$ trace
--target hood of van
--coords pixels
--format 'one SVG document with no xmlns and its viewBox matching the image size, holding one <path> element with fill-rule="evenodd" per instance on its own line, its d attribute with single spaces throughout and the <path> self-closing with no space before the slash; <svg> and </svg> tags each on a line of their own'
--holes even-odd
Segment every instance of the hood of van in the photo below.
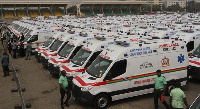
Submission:
<svg viewBox="0 0 200 109">
<path fill-rule="evenodd" d="M 49 62 L 53 64 L 60 63 L 66 63 L 70 61 L 68 58 L 60 57 L 58 54 L 57 56 L 51 57 L 49 61 Z"/>
<path fill-rule="evenodd" d="M 68 74 L 66 75 L 72 76 L 73 76 L 73 77 L 77 75 L 81 72 L 85 71 L 87 68 L 83 68 L 82 66 L 76 65 L 74 63 L 70 62 L 68 63 L 67 63 L 63 65 L 61 65 L 61 68 L 67 72 Z M 71 74 L 72 73 L 74 74 Z"/>
<path fill-rule="evenodd" d="M 48 47 L 42 46 L 40 46 L 36 48 L 36 51 L 41 52 L 39 51 L 44 51 L 48 50 Z"/>
<path fill-rule="evenodd" d="M 192 57 L 190 58 L 189 59 L 189 65 L 193 66 L 200 67 L 200 59 L 197 57 Z"/>
<path fill-rule="evenodd" d="M 59 53 L 56 51 L 51 52 L 53 51 L 46 51 L 42 53 L 44 54 L 44 56 L 48 57 L 55 56 Z"/>
<path fill-rule="evenodd" d="M 105 85 L 106 83 L 104 80 L 103 82 L 101 78 L 97 78 L 90 75 L 87 73 L 83 72 L 78 75 L 74 77 L 73 82 L 75 84 L 82 87 L 87 86 L 96 86 Z"/>
</svg>

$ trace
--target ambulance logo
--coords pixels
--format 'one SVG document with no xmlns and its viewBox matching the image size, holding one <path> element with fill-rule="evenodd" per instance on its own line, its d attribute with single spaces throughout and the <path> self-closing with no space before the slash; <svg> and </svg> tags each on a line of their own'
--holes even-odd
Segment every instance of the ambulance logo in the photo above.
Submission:
<svg viewBox="0 0 200 109">
<path fill-rule="evenodd" d="M 166 56 L 161 60 L 162 66 L 162 67 L 166 67 L 170 65 L 169 62 L 169 58 L 167 58 Z"/>
<path fill-rule="evenodd" d="M 184 60 L 184 55 L 180 54 L 178 57 L 178 62 L 182 63 L 185 59 Z"/>
</svg>

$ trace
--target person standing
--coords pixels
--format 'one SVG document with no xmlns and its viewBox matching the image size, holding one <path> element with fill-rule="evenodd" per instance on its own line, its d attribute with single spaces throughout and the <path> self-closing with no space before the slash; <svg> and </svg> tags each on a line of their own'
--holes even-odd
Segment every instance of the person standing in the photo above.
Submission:
<svg viewBox="0 0 200 109">
<path fill-rule="evenodd" d="M 20 49 L 19 47 L 21 58 L 25 57 L 24 56 L 24 45 L 22 41 L 20 41 Z"/>
<path fill-rule="evenodd" d="M 25 37 L 24 38 L 23 32 L 20 39 L 20 41 L 23 41 Z"/>
<path fill-rule="evenodd" d="M 164 97 L 166 86 L 167 83 L 165 77 L 161 76 L 161 70 L 158 70 L 156 71 L 157 75 L 155 79 L 154 95 L 154 103 L 155 109 L 158 109 L 158 98 L 160 98 L 160 100 L 164 105 L 166 108 L 167 109 L 169 109 L 169 105 L 167 104 L 165 100 L 162 100 L 162 97 Z"/>
<path fill-rule="evenodd" d="M 2 44 L 3 46 L 4 36 L 4 30 L 1 34 L 1 38 Z"/>
<path fill-rule="evenodd" d="M 29 59 L 29 61 L 31 57 L 31 53 L 32 47 L 29 41 L 27 42 L 26 51 L 26 59 L 25 60 Z"/>
<path fill-rule="evenodd" d="M 70 90 L 68 86 L 68 83 L 66 75 L 66 71 L 62 70 L 64 71 L 61 71 L 61 76 L 59 78 L 60 89 L 61 99 L 61 108 L 64 109 L 64 105 L 64 104 L 66 105 L 68 108 L 69 106 L 68 102 L 71 96 L 71 94 Z M 65 92 L 67 94 L 67 98 L 65 102 L 63 105 L 63 98 L 64 100 Z"/>
<path fill-rule="evenodd" d="M 9 36 L 9 31 L 7 25 L 6 28 L 6 35 Z"/>
<path fill-rule="evenodd" d="M 175 84 L 175 88 L 171 90 L 170 95 L 170 99 L 169 100 L 170 104 L 170 108 L 173 109 L 183 109 L 183 101 L 184 103 L 188 109 L 189 107 L 189 106 L 187 102 L 186 97 L 184 93 L 180 88 L 181 84 L 180 86 L 180 82 L 176 82 Z"/>
<path fill-rule="evenodd" d="M 12 56 L 12 52 L 11 54 L 12 48 L 12 44 L 10 40 L 8 40 L 8 46 L 7 47 L 10 55 Z"/>
<path fill-rule="evenodd" d="M 9 32 L 10 34 L 10 39 L 13 40 L 14 34 Z"/>
<path fill-rule="evenodd" d="M 13 58 L 17 59 L 16 56 L 16 54 L 17 44 L 15 39 L 14 42 L 12 44 L 13 56 Z"/>
<path fill-rule="evenodd" d="M 1 34 L 2 26 L 2 25 L 0 25 L 0 32 Z"/>
<path fill-rule="evenodd" d="M 5 52 L 4 51 L 3 56 L 1 60 L 2 65 L 4 74 L 4 77 L 9 76 L 9 67 L 8 69 L 9 63 L 9 58 Z"/>
</svg>

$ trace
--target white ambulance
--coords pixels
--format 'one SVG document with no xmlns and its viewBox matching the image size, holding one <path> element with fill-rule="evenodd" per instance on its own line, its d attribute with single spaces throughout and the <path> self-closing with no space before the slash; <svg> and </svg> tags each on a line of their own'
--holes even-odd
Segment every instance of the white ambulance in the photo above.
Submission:
<svg viewBox="0 0 200 109">
<path fill-rule="evenodd" d="M 41 59 L 40 57 L 41 64 L 45 66 L 46 69 L 48 66 L 48 61 L 51 56 L 55 56 L 59 54 L 58 53 L 68 42 L 70 38 L 75 36 L 75 34 L 70 34 L 67 32 L 65 32 L 59 35 L 61 36 L 60 39 L 59 39 L 49 48 L 50 49 L 41 53 Z"/>
<path fill-rule="evenodd" d="M 81 48 L 84 44 L 86 44 L 89 40 L 93 40 L 94 38 L 94 37 L 93 33 L 87 32 L 85 33 L 81 32 L 80 34 L 69 39 L 69 41 L 62 50 L 61 49 L 57 56 L 52 56 L 48 61 L 48 72 L 51 74 L 58 75 L 59 73 L 59 66 L 70 61 L 70 59 L 72 59 Z"/>
<path fill-rule="evenodd" d="M 126 98 L 145 94 L 153 92 L 155 82 L 154 81 L 156 76 L 156 72 L 159 68 L 162 72 L 162 76 L 166 77 L 167 85 L 167 89 L 171 87 L 170 81 L 180 81 L 181 85 L 185 85 L 187 80 L 187 74 L 188 60 L 187 49 L 184 42 L 180 41 L 163 40 L 159 40 L 155 41 L 145 39 L 145 40 L 132 43 L 128 43 L 123 41 L 117 41 L 118 45 L 112 45 L 102 51 L 100 54 L 92 63 L 88 68 L 88 69 L 80 73 L 74 77 L 72 87 L 73 96 L 76 100 L 88 103 L 94 104 L 95 107 L 100 108 L 106 108 L 111 101 L 113 101 Z"/>
<path fill-rule="evenodd" d="M 35 54 L 34 52 L 35 58 L 36 58 L 39 63 L 40 61 L 42 51 L 43 52 L 49 49 L 54 43 L 55 42 L 62 36 L 59 34 L 62 34 L 62 32 L 55 32 L 54 35 L 50 36 L 49 38 L 43 45 L 39 46 L 35 49 Z"/>
<path fill-rule="evenodd" d="M 193 53 L 193 54 L 189 56 L 189 68 L 190 76 L 188 76 L 192 79 L 200 79 L 200 43 L 199 45 Z"/>
<path fill-rule="evenodd" d="M 103 36 L 95 36 L 96 39 L 88 41 L 77 53 L 69 63 L 64 64 L 60 66 L 60 71 L 65 70 L 69 79 L 70 80 L 79 73 L 86 70 L 88 66 L 92 63 L 101 52 L 110 45 L 114 44 L 114 35 L 113 37 L 107 36 L 101 37 Z"/>
<path fill-rule="evenodd" d="M 172 34 L 171 39 L 180 40 L 184 41 L 186 44 L 187 49 L 188 53 L 188 55 L 191 55 L 198 46 L 199 46 L 200 42 L 200 31 L 198 31 L 191 29 L 183 29 L 177 32 L 173 35 Z"/>
</svg>

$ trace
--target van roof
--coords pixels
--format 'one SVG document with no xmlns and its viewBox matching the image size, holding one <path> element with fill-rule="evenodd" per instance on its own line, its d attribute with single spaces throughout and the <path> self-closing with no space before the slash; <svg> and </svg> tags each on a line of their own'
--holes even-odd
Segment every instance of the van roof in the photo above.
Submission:
<svg viewBox="0 0 200 109">
<path fill-rule="evenodd" d="M 158 40 L 154 40 L 142 39 L 143 40 L 138 40 L 138 41 L 133 43 L 129 43 L 129 44 L 124 42 L 116 44 L 110 46 L 104 50 L 102 51 L 100 55 L 104 58 L 112 60 L 114 60 L 118 58 L 132 57 L 148 55 L 155 53 L 162 53 L 172 51 L 172 50 L 177 51 L 185 51 L 187 53 L 185 48 L 185 43 L 182 41 L 175 41 L 163 39 Z M 127 44 L 129 46 L 124 46 Z"/>
</svg>

